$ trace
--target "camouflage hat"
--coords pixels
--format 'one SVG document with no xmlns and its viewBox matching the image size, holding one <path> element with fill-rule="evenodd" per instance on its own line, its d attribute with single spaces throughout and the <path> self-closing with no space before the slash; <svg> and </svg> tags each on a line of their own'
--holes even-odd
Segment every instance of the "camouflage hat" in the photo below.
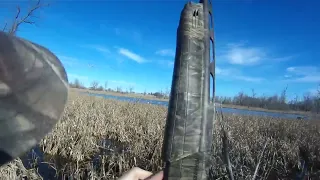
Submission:
<svg viewBox="0 0 320 180">
<path fill-rule="evenodd" d="M 0 32 L 0 166 L 23 154 L 37 144 L 50 131 L 60 118 L 66 104 L 68 95 L 68 80 L 65 70 L 57 57 L 47 49 L 39 45 L 33 43 L 29 41 Z"/>
</svg>

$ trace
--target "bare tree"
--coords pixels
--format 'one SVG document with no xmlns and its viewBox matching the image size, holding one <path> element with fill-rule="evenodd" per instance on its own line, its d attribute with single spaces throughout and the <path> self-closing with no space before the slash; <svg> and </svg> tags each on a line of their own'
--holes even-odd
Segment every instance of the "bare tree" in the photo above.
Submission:
<svg viewBox="0 0 320 180">
<path fill-rule="evenodd" d="M 255 98 L 256 94 L 253 88 L 251 89 L 252 93 L 252 98 Z"/>
<path fill-rule="evenodd" d="M 104 88 L 105 90 L 106 91 L 107 91 L 108 85 L 108 81 L 106 81 L 105 84 Z"/>
<path fill-rule="evenodd" d="M 294 110 L 298 110 L 298 102 L 299 102 L 298 98 L 299 98 L 297 94 L 295 94 L 295 97 L 293 101 L 293 108 Z"/>
<path fill-rule="evenodd" d="M 286 97 L 288 86 L 288 84 L 282 92 L 280 98 L 280 103 L 285 104 L 286 102 Z"/>
<path fill-rule="evenodd" d="M 96 90 L 101 91 L 103 91 L 104 90 L 102 85 L 99 86 L 99 88 L 98 86 Z"/>
<path fill-rule="evenodd" d="M 297 104 L 298 102 L 298 98 L 299 100 L 298 94 L 295 94 L 294 103 Z"/>
<path fill-rule="evenodd" d="M 165 92 L 164 94 L 163 89 L 161 89 L 160 93 L 162 98 L 163 97 L 165 96 Z"/>
<path fill-rule="evenodd" d="M 132 86 L 129 87 L 129 92 L 132 93 L 133 93 L 133 91 L 134 87 Z"/>
<path fill-rule="evenodd" d="M 239 105 L 243 105 L 244 95 L 244 91 L 243 93 L 242 91 L 238 93 L 238 97 L 237 102 L 238 100 Z"/>
<path fill-rule="evenodd" d="M 37 2 L 28 9 L 26 14 L 24 15 L 22 15 L 20 6 L 18 6 L 16 7 L 17 11 L 10 27 L 8 27 L 8 23 L 5 23 L 4 28 L 3 26 L 3 31 L 6 32 L 11 35 L 16 35 L 16 31 L 17 32 L 19 27 L 23 24 L 35 24 L 35 22 L 36 21 L 32 20 L 35 16 L 35 11 L 36 11 L 41 8 L 49 5 L 50 4 L 42 3 L 41 4 L 41 0 L 37 0 Z"/>
<path fill-rule="evenodd" d="M 168 98 L 170 97 L 171 89 L 172 88 L 166 87 L 165 94 Z"/>
<path fill-rule="evenodd" d="M 252 97 L 250 99 L 249 97 L 250 105 L 251 106 L 253 107 L 256 106 L 257 101 L 256 100 L 256 94 L 254 88 L 251 89 L 252 93 Z"/>
<path fill-rule="evenodd" d="M 2 31 L 6 32 L 7 27 L 8 23 L 6 22 L 2 30 Z"/>
<path fill-rule="evenodd" d="M 84 88 L 86 87 L 82 84 L 84 83 L 82 83 L 77 79 L 75 79 L 73 83 L 71 82 L 70 81 L 70 86 L 74 88 L 86 89 Z"/>
<path fill-rule="evenodd" d="M 118 86 L 116 88 L 116 92 L 122 92 L 122 88 Z"/>
<path fill-rule="evenodd" d="M 78 88 L 79 83 L 80 84 L 78 79 L 75 79 L 74 82 L 70 82 L 69 80 L 69 86 L 73 88 Z"/>
<path fill-rule="evenodd" d="M 303 97 L 304 101 L 304 110 L 306 111 L 310 111 L 312 107 L 312 101 L 310 93 L 308 92 L 309 93 L 305 93 Z"/>
<path fill-rule="evenodd" d="M 97 90 L 99 85 L 100 84 L 96 81 L 93 81 L 91 84 L 91 85 L 90 89 L 95 90 Z"/>
</svg>

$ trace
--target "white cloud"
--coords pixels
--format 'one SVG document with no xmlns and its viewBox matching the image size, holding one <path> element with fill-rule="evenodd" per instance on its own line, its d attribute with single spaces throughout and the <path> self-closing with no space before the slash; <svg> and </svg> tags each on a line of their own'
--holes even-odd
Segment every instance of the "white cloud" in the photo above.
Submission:
<svg viewBox="0 0 320 180">
<path fill-rule="evenodd" d="M 263 49 L 255 47 L 245 47 L 241 45 L 231 45 L 227 51 L 225 55 L 225 57 L 228 61 L 230 64 L 243 65 L 249 65 L 256 64 L 260 61 L 264 59 L 266 57 L 266 53 L 263 50 Z"/>
<path fill-rule="evenodd" d="M 69 66 L 71 67 L 81 65 L 81 60 L 78 59 L 78 58 L 62 55 L 57 55 L 58 58 L 64 66 Z"/>
<path fill-rule="evenodd" d="M 253 46 L 249 46 L 246 42 L 242 42 L 237 44 L 235 43 L 229 43 L 223 52 L 221 57 L 218 57 L 218 59 L 224 59 L 231 64 L 236 65 L 256 65 L 262 62 L 280 62 L 287 61 L 295 57 L 296 57 L 296 55 L 292 55 L 280 57 L 275 57 L 271 55 L 270 54 L 265 48 Z"/>
<path fill-rule="evenodd" d="M 165 56 L 175 56 L 175 54 L 174 50 L 170 49 L 164 49 L 156 51 L 157 56 L 158 55 Z"/>
<path fill-rule="evenodd" d="M 274 61 L 281 62 L 290 60 L 298 56 L 295 55 L 291 55 L 282 57 L 273 58 Z"/>
<path fill-rule="evenodd" d="M 119 48 L 118 51 L 118 53 L 122 55 L 127 57 L 128 58 L 137 62 L 140 63 L 146 62 L 146 60 L 144 58 L 137 54 L 128 50 L 129 49 Z"/>
<path fill-rule="evenodd" d="M 297 82 L 314 83 L 320 83 L 320 69 L 314 66 L 296 66 L 294 67 L 290 67 L 286 68 L 286 72 L 288 73 L 291 78 L 290 77 L 289 81 Z"/>
<path fill-rule="evenodd" d="M 57 57 L 60 58 L 58 59 L 62 61 L 77 62 L 78 60 L 78 59 L 73 57 L 61 55 L 58 54 Z"/>
<path fill-rule="evenodd" d="M 296 69 L 293 67 L 288 67 L 286 70 L 289 72 L 292 72 Z"/>
<path fill-rule="evenodd" d="M 319 68 L 318 68 L 314 66 L 296 66 L 294 67 L 289 67 L 285 70 L 288 72 L 300 75 L 315 75 L 320 73 L 320 72 Z"/>
<path fill-rule="evenodd" d="M 226 76 L 230 75 L 230 74 L 232 70 L 230 69 L 225 69 L 217 67 L 215 68 L 215 72 L 217 75 L 221 75 Z"/>
<path fill-rule="evenodd" d="M 299 82 L 312 83 L 319 83 L 320 81 L 320 74 L 316 76 L 306 76 L 299 78 L 294 79 L 295 82 Z"/>
<path fill-rule="evenodd" d="M 219 78 L 219 76 L 220 76 L 224 78 L 239 80 L 245 81 L 248 82 L 260 82 L 264 80 L 264 78 L 257 77 L 253 77 L 245 75 L 239 70 L 230 68 L 224 68 L 216 67 L 215 71 Z"/>
<path fill-rule="evenodd" d="M 57 56 L 63 65 L 64 66 L 68 66 L 72 68 L 78 67 L 77 68 L 81 67 L 79 68 L 97 68 L 97 67 L 94 63 L 90 63 L 94 61 L 81 59 L 74 57 L 62 55 L 57 55 Z M 108 66 L 104 66 L 104 68 L 111 68 Z"/>
<path fill-rule="evenodd" d="M 221 74 L 222 72 L 222 70 L 220 68 L 216 67 L 215 70 L 216 75 L 217 74 Z"/>
<path fill-rule="evenodd" d="M 102 46 L 95 46 L 94 48 L 98 51 L 102 52 L 103 53 L 110 53 L 110 50 Z"/>
<path fill-rule="evenodd" d="M 141 56 L 127 49 L 115 46 L 113 48 L 117 49 L 117 53 L 111 53 L 110 49 L 100 45 L 83 45 L 82 47 L 93 49 L 103 54 L 105 58 L 110 59 L 117 60 L 120 62 L 124 61 L 123 60 L 123 55 L 124 56 L 139 63 L 147 62 L 147 60 Z M 122 56 L 119 56 L 119 54 L 122 55 Z"/>
</svg>

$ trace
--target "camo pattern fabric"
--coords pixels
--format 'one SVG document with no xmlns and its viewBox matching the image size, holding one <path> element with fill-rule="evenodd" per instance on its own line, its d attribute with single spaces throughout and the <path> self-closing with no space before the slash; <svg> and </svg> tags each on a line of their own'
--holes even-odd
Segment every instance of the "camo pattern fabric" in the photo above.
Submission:
<svg viewBox="0 0 320 180">
<path fill-rule="evenodd" d="M 0 32 L 0 166 L 10 161 L 26 152 L 36 145 L 46 134 L 50 132 L 59 119 L 63 112 L 67 101 L 68 93 L 68 79 L 64 67 L 56 56 L 46 48 L 26 40 L 16 37 L 8 35 L 4 32 Z"/>
<path fill-rule="evenodd" d="M 199 3 L 188 2 L 185 6 L 181 14 L 177 35 L 177 44 L 171 95 L 168 110 L 168 115 L 166 123 L 163 151 L 163 158 L 165 163 L 164 180 L 201 180 L 208 179 L 208 175 L 210 166 L 210 153 L 212 140 L 213 118 L 213 105 L 208 102 L 205 97 L 205 81 L 205 68 L 209 68 L 205 66 L 205 33 L 203 13 L 203 5 Z"/>
</svg>

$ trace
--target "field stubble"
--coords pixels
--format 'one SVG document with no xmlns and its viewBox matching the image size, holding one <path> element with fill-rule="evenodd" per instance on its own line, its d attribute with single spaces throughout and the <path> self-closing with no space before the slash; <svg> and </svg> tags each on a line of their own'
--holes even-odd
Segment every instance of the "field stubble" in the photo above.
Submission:
<svg viewBox="0 0 320 180">
<path fill-rule="evenodd" d="M 167 111 L 166 107 L 144 104 L 116 101 L 74 93 L 70 93 L 69 101 L 62 118 L 50 134 L 41 141 L 39 145 L 45 156 L 43 162 L 55 170 L 60 179 L 64 177 L 72 177 L 76 179 L 113 179 L 118 177 L 126 171 L 136 166 L 155 172 L 162 168 L 161 152 L 164 128 Z M 235 179 L 251 179 L 255 173 L 258 179 L 291 179 L 305 169 L 310 179 L 318 179 L 320 167 L 320 130 L 318 121 L 290 120 L 266 117 L 240 116 L 224 114 L 224 117 L 218 116 L 219 121 L 216 120 L 211 162 L 214 164 L 210 172 L 214 179 L 227 179 L 227 166 L 224 160 L 227 154 L 230 160 L 233 173 Z M 0 168 L 0 179 L 14 179 L 24 177 L 31 179 L 39 179 L 41 175 L 38 163 L 34 163 L 33 168 L 26 170 L 18 157 L 16 160 Z M 221 124 L 225 128 L 228 140 L 222 141 L 224 135 Z M 228 146 L 224 145 L 223 141 L 228 142 Z M 258 162 L 260 167 L 256 170 Z"/>
</svg>

